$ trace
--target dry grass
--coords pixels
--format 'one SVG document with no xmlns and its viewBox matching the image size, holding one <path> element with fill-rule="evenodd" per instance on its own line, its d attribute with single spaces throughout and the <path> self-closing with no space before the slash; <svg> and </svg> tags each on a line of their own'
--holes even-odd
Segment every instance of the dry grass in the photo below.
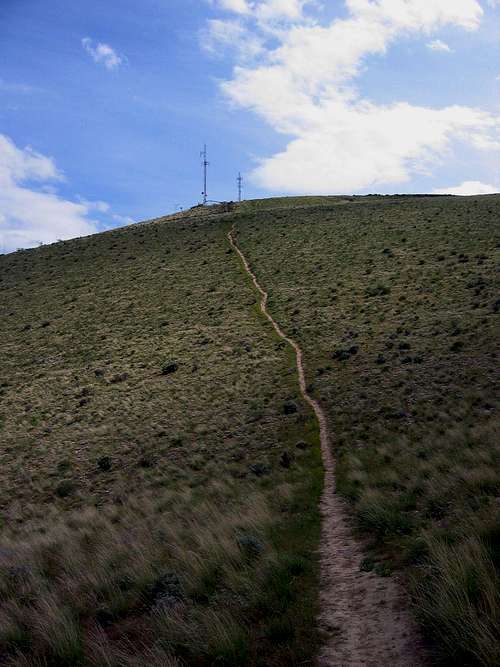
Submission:
<svg viewBox="0 0 500 667">
<path fill-rule="evenodd" d="M 190 664 L 293 665 L 310 658 L 315 649 L 316 547 L 319 536 L 317 501 L 321 486 L 321 466 L 315 421 L 300 399 L 292 356 L 257 312 L 255 294 L 227 242 L 228 221 L 215 215 L 181 216 L 0 258 L 0 415 L 2 466 L 0 473 L 0 514 L 2 521 L 0 548 L 0 663 L 20 665 L 107 665 Z M 283 619 L 287 632 L 274 642 L 277 619 Z M 294 400 L 298 412 L 285 416 L 284 404 Z M 292 453 L 290 467 L 279 464 L 284 450 Z M 307 442 L 307 449 L 295 448 L 298 441 Z"/>
<path fill-rule="evenodd" d="M 224 620 L 231 610 L 234 625 L 243 635 L 245 607 L 250 607 L 277 555 L 266 536 L 271 520 L 264 496 L 256 492 L 240 505 L 238 514 L 233 513 L 226 501 L 235 497 L 233 489 L 210 489 L 204 502 L 196 502 L 192 494 L 164 496 L 160 501 L 150 498 L 121 508 L 111 507 L 99 512 L 90 509 L 37 537 L 21 540 L 18 534 L 13 541 L 4 540 L 0 588 L 4 616 L 0 644 L 11 652 L 27 648 L 38 657 L 61 664 L 79 664 L 85 655 L 116 650 L 105 642 L 105 630 L 112 628 L 119 655 L 124 646 L 147 650 L 168 649 L 189 658 L 205 654 L 214 657 L 231 650 L 230 627 Z M 257 545 L 253 552 L 245 551 L 243 538 Z M 166 644 L 156 647 L 159 638 Z"/>
<path fill-rule="evenodd" d="M 397 197 L 308 200 L 281 200 L 281 208 L 274 205 L 264 214 L 265 202 L 249 203 L 238 225 L 239 239 L 260 280 L 270 292 L 270 308 L 284 329 L 294 335 L 304 348 L 309 385 L 328 413 L 334 435 L 339 490 L 351 501 L 361 531 L 373 538 L 368 564 L 386 574 L 401 568 L 421 583 L 414 592 L 417 609 L 422 608 L 425 625 L 452 664 L 494 664 L 499 657 L 491 640 L 491 630 L 499 615 L 498 580 L 490 574 L 497 568 L 500 543 L 491 523 L 499 520 L 500 458 L 498 431 L 498 275 L 500 239 L 500 196 L 474 198 Z M 471 553 L 477 553 L 479 570 L 490 573 L 488 586 L 482 585 L 469 597 L 457 564 L 471 563 Z M 454 649 L 446 637 L 462 637 Z M 487 559 L 483 544 L 490 544 Z M 471 631 L 462 630 L 470 622 Z"/>
<path fill-rule="evenodd" d="M 497 415 L 498 265 L 500 198 L 370 197 L 293 198 L 243 203 L 231 216 L 198 210 L 102 235 L 0 257 L 0 432 L 1 436 L 0 663 L 16 665 L 251 665 L 272 666 L 305 664 L 314 656 L 317 582 L 318 501 L 322 477 L 315 421 L 299 396 L 293 357 L 259 314 L 254 291 L 227 244 L 226 233 L 236 219 L 240 244 L 269 295 L 272 315 L 303 346 L 310 391 L 322 401 L 335 437 L 339 491 L 351 501 L 360 530 L 372 540 L 364 566 L 389 576 L 395 568 L 410 575 L 416 606 L 440 656 L 452 663 L 496 665 L 498 656 L 492 633 L 498 621 L 498 502 L 499 488 Z M 290 468 L 280 464 L 284 450 L 293 456 Z M 288 402 L 296 403 L 297 413 L 284 414 Z"/>
<path fill-rule="evenodd" d="M 500 648 L 498 640 L 498 629 L 500 622 L 500 577 L 492 558 L 491 545 L 484 544 L 482 536 L 474 534 L 474 526 L 464 525 L 464 534 L 469 536 L 458 544 L 449 544 L 445 542 L 432 540 L 428 543 L 429 557 L 427 580 L 417 583 L 420 613 L 435 637 L 446 647 L 447 653 L 455 664 L 468 664 L 472 662 L 493 667 L 500 663 Z M 457 616 L 462 622 L 461 626 L 456 622 Z"/>
</svg>

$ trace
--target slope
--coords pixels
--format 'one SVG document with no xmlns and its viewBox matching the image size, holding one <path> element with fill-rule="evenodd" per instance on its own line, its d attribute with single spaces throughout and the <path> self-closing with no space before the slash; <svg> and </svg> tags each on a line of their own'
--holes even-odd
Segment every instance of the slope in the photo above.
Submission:
<svg viewBox="0 0 500 667">
<path fill-rule="evenodd" d="M 363 581 L 374 581 L 386 591 L 410 590 L 422 623 L 443 657 L 453 664 L 497 664 L 498 648 L 494 634 L 498 613 L 498 450 L 495 438 L 498 293 L 499 196 L 467 199 L 420 197 L 341 197 L 276 199 L 242 203 L 232 215 L 210 207 L 91 237 L 0 257 L 0 432 L 1 442 L 0 657 L 1 664 L 176 665 L 180 664 L 299 665 L 311 660 L 317 651 L 319 504 L 323 476 L 317 420 L 299 390 L 294 354 L 261 314 L 255 291 L 226 238 L 235 222 L 238 244 L 269 297 L 268 310 L 287 336 L 297 341 L 303 352 L 308 395 L 319 402 L 327 417 L 337 469 L 336 508 L 351 504 L 353 521 L 345 522 L 349 544 L 361 544 L 352 586 L 344 592 L 360 615 Z M 322 647 L 334 647 L 325 664 L 332 664 L 351 646 L 338 628 L 338 606 L 322 580 Z M 322 568 L 325 560 L 325 519 L 323 515 Z M 325 606 L 334 614 L 325 623 Z"/>
<path fill-rule="evenodd" d="M 259 280 L 269 292 L 269 308 L 284 330 L 298 341 L 304 351 L 309 393 L 318 399 L 328 414 L 337 464 L 338 491 L 352 504 L 361 534 L 370 538 L 362 569 L 391 577 L 403 574 L 409 577 L 420 618 L 446 659 L 453 664 L 497 664 L 499 658 L 496 631 L 499 615 L 499 496 L 500 487 L 498 437 L 498 290 L 500 195 L 476 198 L 386 197 L 323 199 L 301 209 L 297 200 L 263 211 L 263 203 L 247 203 L 238 238 Z"/>
<path fill-rule="evenodd" d="M 312 413 L 300 397 L 292 356 L 258 312 L 255 295 L 226 239 L 229 223 L 222 217 L 193 214 L 0 257 L 1 317 L 1 433 L 0 509 L 3 527 L 0 555 L 0 663 L 5 664 L 111 665 L 146 664 L 299 664 L 315 651 L 316 565 L 314 550 L 319 534 L 318 502 L 322 476 L 317 430 Z"/>
</svg>

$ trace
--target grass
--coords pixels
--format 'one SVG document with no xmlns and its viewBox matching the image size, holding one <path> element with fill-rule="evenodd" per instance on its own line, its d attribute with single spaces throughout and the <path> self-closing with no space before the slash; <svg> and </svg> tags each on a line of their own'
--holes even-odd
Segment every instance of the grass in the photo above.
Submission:
<svg viewBox="0 0 500 667">
<path fill-rule="evenodd" d="M 144 498 L 120 508 L 110 507 L 100 511 L 90 509 L 33 539 L 5 541 L 0 584 L 3 618 L 0 642 L 11 664 L 23 664 L 29 655 L 53 664 L 70 665 L 83 664 L 100 665 L 106 655 L 106 664 L 121 665 L 134 658 L 141 664 L 147 652 L 156 651 L 191 664 L 281 664 L 298 664 L 298 657 L 308 654 L 311 638 L 302 646 L 294 647 L 295 635 L 308 630 L 296 624 L 296 613 L 305 618 L 298 601 L 314 618 L 315 598 L 310 592 L 316 571 L 307 551 L 316 536 L 312 515 L 308 541 L 278 549 L 279 540 L 296 534 L 297 515 L 286 508 L 290 491 L 287 484 L 276 493 L 285 527 L 273 528 L 273 513 L 262 490 L 238 503 L 238 514 L 232 510 L 239 491 L 217 484 L 206 490 L 202 502 L 191 494 Z M 290 633 L 275 645 L 271 639 L 278 621 L 289 624 Z M 308 501 L 306 513 L 315 513 Z M 243 545 L 250 543 L 258 547 L 250 550 Z"/>
<path fill-rule="evenodd" d="M 416 611 L 433 645 L 437 664 L 498 665 L 499 574 L 497 386 L 499 197 L 370 197 L 289 198 L 245 202 L 224 216 L 217 207 L 196 210 L 91 237 L 0 257 L 0 425 L 2 464 L 0 478 L 0 663 L 22 667 L 56 664 L 128 667 L 134 665 L 310 665 L 316 654 L 318 508 L 322 479 L 317 426 L 298 390 L 294 357 L 259 312 L 256 293 L 227 242 L 227 230 L 236 221 L 238 240 L 265 290 L 273 317 L 304 349 L 308 390 L 323 403 L 334 437 L 338 490 L 350 501 L 357 528 L 369 541 L 363 568 L 390 577 L 396 572 L 407 582 Z"/>
<path fill-rule="evenodd" d="M 297 339 L 305 351 L 308 385 L 327 411 L 334 436 L 339 491 L 350 500 L 360 533 L 372 538 L 365 565 L 405 573 L 420 620 L 434 642 L 436 657 L 452 664 L 499 664 L 498 646 L 494 634 L 500 615 L 498 576 L 498 531 L 500 482 L 498 436 L 498 289 L 500 196 L 474 198 L 374 197 L 352 199 L 282 200 L 279 209 L 275 203 L 264 214 L 265 202 L 248 203 L 238 225 L 239 240 L 260 280 L 270 292 L 270 308 L 281 325 Z"/>
<path fill-rule="evenodd" d="M 283 347 L 268 323 L 257 313 L 255 293 L 227 241 L 228 221 L 198 214 L 190 218 L 182 216 L 0 257 L 0 333 L 3 342 L 0 364 L 0 404 L 3 464 L 0 473 L 0 663 L 14 665 L 181 665 L 294 665 L 312 660 L 316 647 L 318 508 L 322 474 L 316 423 L 300 397 L 292 352 Z M 284 406 L 292 400 L 297 412 L 284 416 Z"/>
</svg>

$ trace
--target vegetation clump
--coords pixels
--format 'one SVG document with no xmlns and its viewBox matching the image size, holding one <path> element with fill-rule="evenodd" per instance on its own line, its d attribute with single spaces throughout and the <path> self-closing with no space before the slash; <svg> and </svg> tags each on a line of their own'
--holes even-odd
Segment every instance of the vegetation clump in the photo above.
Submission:
<svg viewBox="0 0 500 667">
<path fill-rule="evenodd" d="M 172 361 L 164 364 L 162 368 L 162 375 L 169 375 L 175 373 L 178 369 L 179 367 L 177 362 Z"/>
</svg>

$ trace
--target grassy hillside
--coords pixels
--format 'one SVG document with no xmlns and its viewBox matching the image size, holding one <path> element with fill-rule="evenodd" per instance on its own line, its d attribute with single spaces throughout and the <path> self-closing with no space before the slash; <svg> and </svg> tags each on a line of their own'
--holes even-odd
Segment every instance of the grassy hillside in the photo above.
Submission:
<svg viewBox="0 0 500 667">
<path fill-rule="evenodd" d="M 315 421 L 299 398 L 293 357 L 257 312 L 256 296 L 227 241 L 228 221 L 197 216 L 140 226 L 0 257 L 1 425 L 0 513 L 2 526 L 0 557 L 0 664 L 176 665 L 179 658 L 191 664 L 297 664 L 314 652 L 315 576 L 314 550 L 318 537 L 317 499 L 322 483 Z"/>
<path fill-rule="evenodd" d="M 270 308 L 286 330 L 295 336 L 305 350 L 310 387 L 329 413 L 335 443 L 339 491 L 352 502 L 360 530 L 371 536 L 373 545 L 365 566 L 387 574 L 402 567 L 413 576 L 415 598 L 422 619 L 453 664 L 498 664 L 499 580 L 499 491 L 498 389 L 500 196 L 474 198 L 357 198 L 347 207 L 316 202 L 305 210 L 286 205 L 262 215 L 258 206 L 247 205 L 245 221 L 239 223 L 239 239 L 262 283 L 270 290 Z"/>
<path fill-rule="evenodd" d="M 500 196 L 476 198 L 388 197 L 314 197 L 247 201 L 229 215 L 207 208 L 91 237 L 0 257 L 0 665 L 295 665 L 311 663 L 316 649 L 318 502 L 322 480 L 316 423 L 299 396 L 294 357 L 258 312 L 255 292 L 226 239 L 234 221 L 238 241 L 270 298 L 272 316 L 302 345 L 310 389 L 328 412 L 337 460 L 338 490 L 350 500 L 359 532 L 369 539 L 364 567 L 386 576 L 405 575 L 423 623 L 450 664 L 498 664 L 495 624 L 499 621 L 499 504 L 497 368 L 499 292 Z"/>
</svg>

